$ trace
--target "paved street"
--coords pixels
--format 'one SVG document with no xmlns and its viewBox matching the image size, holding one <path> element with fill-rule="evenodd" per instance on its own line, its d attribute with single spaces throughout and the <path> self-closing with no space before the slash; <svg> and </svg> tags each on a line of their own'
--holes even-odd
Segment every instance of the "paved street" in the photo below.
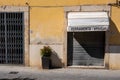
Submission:
<svg viewBox="0 0 120 80">
<path fill-rule="evenodd" d="M 40 70 L 36 68 L 25 67 L 9 66 L 0 66 L 0 80 L 7 80 L 7 79 L 11 80 L 15 80 L 15 78 L 21 78 L 21 80 L 120 80 L 120 70 L 112 70 L 96 69 L 75 69 L 71 68 L 73 69 L 68 68 L 64 69 L 58 69 L 44 70 Z M 27 79 L 28 78 L 30 79 Z"/>
</svg>

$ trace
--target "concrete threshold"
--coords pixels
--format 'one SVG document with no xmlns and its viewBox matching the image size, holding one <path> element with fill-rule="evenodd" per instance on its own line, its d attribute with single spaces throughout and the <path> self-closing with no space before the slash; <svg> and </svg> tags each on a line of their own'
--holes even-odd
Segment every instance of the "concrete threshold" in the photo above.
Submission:
<svg viewBox="0 0 120 80">
<path fill-rule="evenodd" d="M 79 69 L 77 68 L 82 69 L 106 69 L 105 66 L 68 66 L 68 68 L 76 68 Z"/>
</svg>

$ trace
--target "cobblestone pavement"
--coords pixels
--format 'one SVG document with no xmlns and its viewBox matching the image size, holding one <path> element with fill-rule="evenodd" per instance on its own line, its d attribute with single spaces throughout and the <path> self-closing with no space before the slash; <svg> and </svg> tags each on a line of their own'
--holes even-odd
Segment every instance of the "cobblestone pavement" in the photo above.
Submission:
<svg viewBox="0 0 120 80">
<path fill-rule="evenodd" d="M 0 80 L 120 80 L 120 70 L 114 70 L 98 69 L 72 69 L 74 68 L 70 69 L 72 68 L 58 69 L 42 70 L 35 68 L 26 67 L 14 66 L 0 66 Z"/>
</svg>

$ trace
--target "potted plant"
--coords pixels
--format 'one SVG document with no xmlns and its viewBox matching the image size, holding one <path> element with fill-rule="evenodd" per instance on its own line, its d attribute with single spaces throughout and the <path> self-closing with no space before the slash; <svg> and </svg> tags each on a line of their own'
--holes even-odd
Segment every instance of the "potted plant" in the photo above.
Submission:
<svg viewBox="0 0 120 80">
<path fill-rule="evenodd" d="M 50 47 L 48 46 L 44 46 L 41 50 L 42 61 L 42 65 L 43 69 L 49 69 L 51 64 L 50 56 L 51 56 L 52 51 Z"/>
</svg>

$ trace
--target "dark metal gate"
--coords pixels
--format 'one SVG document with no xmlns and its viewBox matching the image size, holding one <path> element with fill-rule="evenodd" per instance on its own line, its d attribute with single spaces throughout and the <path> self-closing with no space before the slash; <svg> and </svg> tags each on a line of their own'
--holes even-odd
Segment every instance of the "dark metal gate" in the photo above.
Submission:
<svg viewBox="0 0 120 80">
<path fill-rule="evenodd" d="M 24 36 L 23 36 L 24 34 L 23 23 L 24 25 L 23 20 L 24 22 L 23 17 L 24 17 L 22 12 L 1 12 L 0 15 L 0 64 L 23 64 L 24 55 L 23 57 L 23 55 L 24 51 L 23 53 L 24 49 L 23 51 L 24 47 L 23 49 L 24 45 L 22 44 L 24 44 L 23 40 Z"/>
<path fill-rule="evenodd" d="M 68 65 L 76 65 L 91 66 L 103 66 L 104 64 L 104 55 L 105 51 L 104 53 L 105 49 L 105 32 L 77 32 L 73 33 L 68 33 Z"/>
</svg>

